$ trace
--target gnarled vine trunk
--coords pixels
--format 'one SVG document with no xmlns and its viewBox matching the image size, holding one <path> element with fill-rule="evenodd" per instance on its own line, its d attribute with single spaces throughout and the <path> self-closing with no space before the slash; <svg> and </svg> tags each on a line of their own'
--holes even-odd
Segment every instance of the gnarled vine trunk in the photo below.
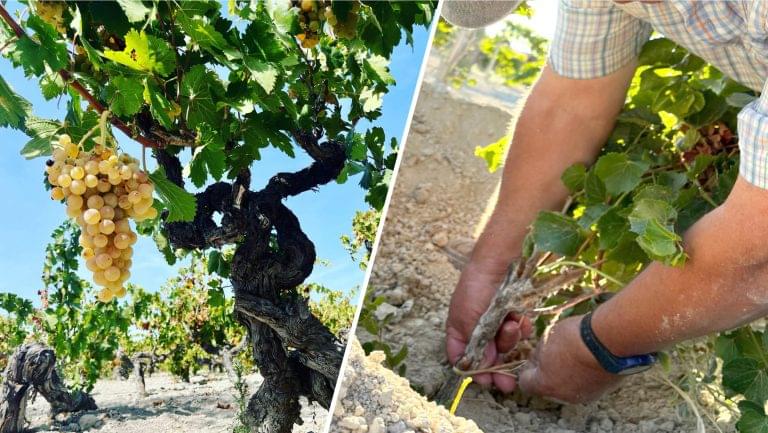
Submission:
<svg viewBox="0 0 768 433">
<path fill-rule="evenodd" d="M 93 399 L 88 394 L 80 392 L 69 392 L 57 372 L 55 366 L 56 358 L 53 350 L 39 343 L 31 343 L 19 347 L 11 357 L 4 374 L 0 404 L 0 433 L 18 433 L 24 431 L 27 396 L 32 387 L 39 393 L 51 404 L 51 413 L 72 412 L 83 410 L 93 410 L 97 408 Z"/>
<path fill-rule="evenodd" d="M 297 217 L 282 202 L 285 198 L 311 190 L 336 178 L 342 169 L 346 158 L 343 145 L 332 141 L 318 144 L 319 136 L 297 133 L 293 136 L 299 144 L 315 161 L 308 167 L 295 173 L 277 173 L 261 191 L 250 191 L 250 172 L 244 169 L 232 183 L 220 182 L 211 185 L 197 195 L 197 212 L 193 222 L 176 222 L 163 224 L 170 242 L 175 248 L 202 249 L 230 244 L 238 244 L 231 266 L 231 281 L 234 289 L 236 317 L 246 327 L 255 362 L 265 380 L 251 398 L 245 418 L 254 432 L 287 433 L 300 418 L 299 397 L 303 395 L 327 408 L 330 404 L 343 355 L 343 344 L 311 313 L 306 299 L 300 296 L 295 289 L 311 274 L 316 257 L 314 245 L 302 230 Z M 164 169 L 169 180 L 183 188 L 181 165 L 177 157 L 164 150 L 156 150 L 155 156 Z M 213 218 L 214 213 L 221 213 L 221 223 L 217 224 Z"/>
</svg>

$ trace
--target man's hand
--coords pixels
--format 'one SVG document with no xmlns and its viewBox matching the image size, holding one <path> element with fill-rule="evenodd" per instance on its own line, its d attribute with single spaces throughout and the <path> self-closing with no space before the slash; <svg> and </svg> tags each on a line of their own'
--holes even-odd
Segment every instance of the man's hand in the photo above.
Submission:
<svg viewBox="0 0 768 433">
<path fill-rule="evenodd" d="M 619 384 L 623 377 L 606 372 L 598 363 L 581 339 L 579 327 L 582 315 L 565 319 L 554 326 L 547 339 L 541 341 L 519 377 L 520 387 L 523 392 L 538 395 L 562 403 L 584 403 L 596 400 Z"/>
<path fill-rule="evenodd" d="M 463 272 L 457 287 L 452 296 L 446 328 L 446 350 L 449 361 L 453 366 L 462 355 L 476 324 L 489 305 L 494 294 L 506 275 L 506 269 L 488 265 L 486 266 L 470 263 Z M 503 362 L 503 355 L 513 349 L 521 339 L 530 337 L 533 329 L 528 318 L 511 315 L 506 318 L 498 333 L 495 340 L 488 345 L 482 367 L 486 367 Z M 511 392 L 516 386 L 515 378 L 500 374 L 479 374 L 473 380 L 482 385 L 494 385 L 503 392 Z"/>
</svg>

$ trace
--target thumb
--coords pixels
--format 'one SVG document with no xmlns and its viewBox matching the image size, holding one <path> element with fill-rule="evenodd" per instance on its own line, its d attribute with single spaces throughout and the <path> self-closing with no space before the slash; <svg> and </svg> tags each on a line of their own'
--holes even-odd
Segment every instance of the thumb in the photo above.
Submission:
<svg viewBox="0 0 768 433">
<path fill-rule="evenodd" d="M 520 374 L 518 379 L 519 385 L 519 389 L 526 394 L 539 394 L 540 380 L 540 371 L 538 367 L 534 366 L 523 370 Z"/>
</svg>

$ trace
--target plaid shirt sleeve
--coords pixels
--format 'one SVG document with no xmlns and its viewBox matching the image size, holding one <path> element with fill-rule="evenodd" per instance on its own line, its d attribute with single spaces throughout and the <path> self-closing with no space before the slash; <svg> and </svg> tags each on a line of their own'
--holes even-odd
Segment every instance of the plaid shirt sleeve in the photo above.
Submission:
<svg viewBox="0 0 768 433">
<path fill-rule="evenodd" d="M 605 76 L 623 67 L 638 55 L 643 45 L 649 38 L 652 31 L 651 25 L 626 13 L 615 6 L 611 0 L 560 0 L 556 29 L 549 52 L 549 66 L 560 75 L 577 79 L 587 79 Z"/>
<path fill-rule="evenodd" d="M 763 86 L 760 98 L 744 107 L 738 116 L 738 131 L 740 155 L 740 173 L 748 182 L 761 188 L 768 189 L 768 81 Z"/>
</svg>

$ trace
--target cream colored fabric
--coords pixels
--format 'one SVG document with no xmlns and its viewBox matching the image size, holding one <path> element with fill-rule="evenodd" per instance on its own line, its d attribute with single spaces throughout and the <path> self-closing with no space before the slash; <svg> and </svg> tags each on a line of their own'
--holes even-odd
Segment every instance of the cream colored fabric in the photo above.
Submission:
<svg viewBox="0 0 768 433">
<path fill-rule="evenodd" d="M 442 17 L 452 24 L 460 27 L 471 28 L 479 28 L 487 26 L 503 19 L 517 8 L 520 2 L 519 0 L 446 0 L 442 9 Z"/>
</svg>

